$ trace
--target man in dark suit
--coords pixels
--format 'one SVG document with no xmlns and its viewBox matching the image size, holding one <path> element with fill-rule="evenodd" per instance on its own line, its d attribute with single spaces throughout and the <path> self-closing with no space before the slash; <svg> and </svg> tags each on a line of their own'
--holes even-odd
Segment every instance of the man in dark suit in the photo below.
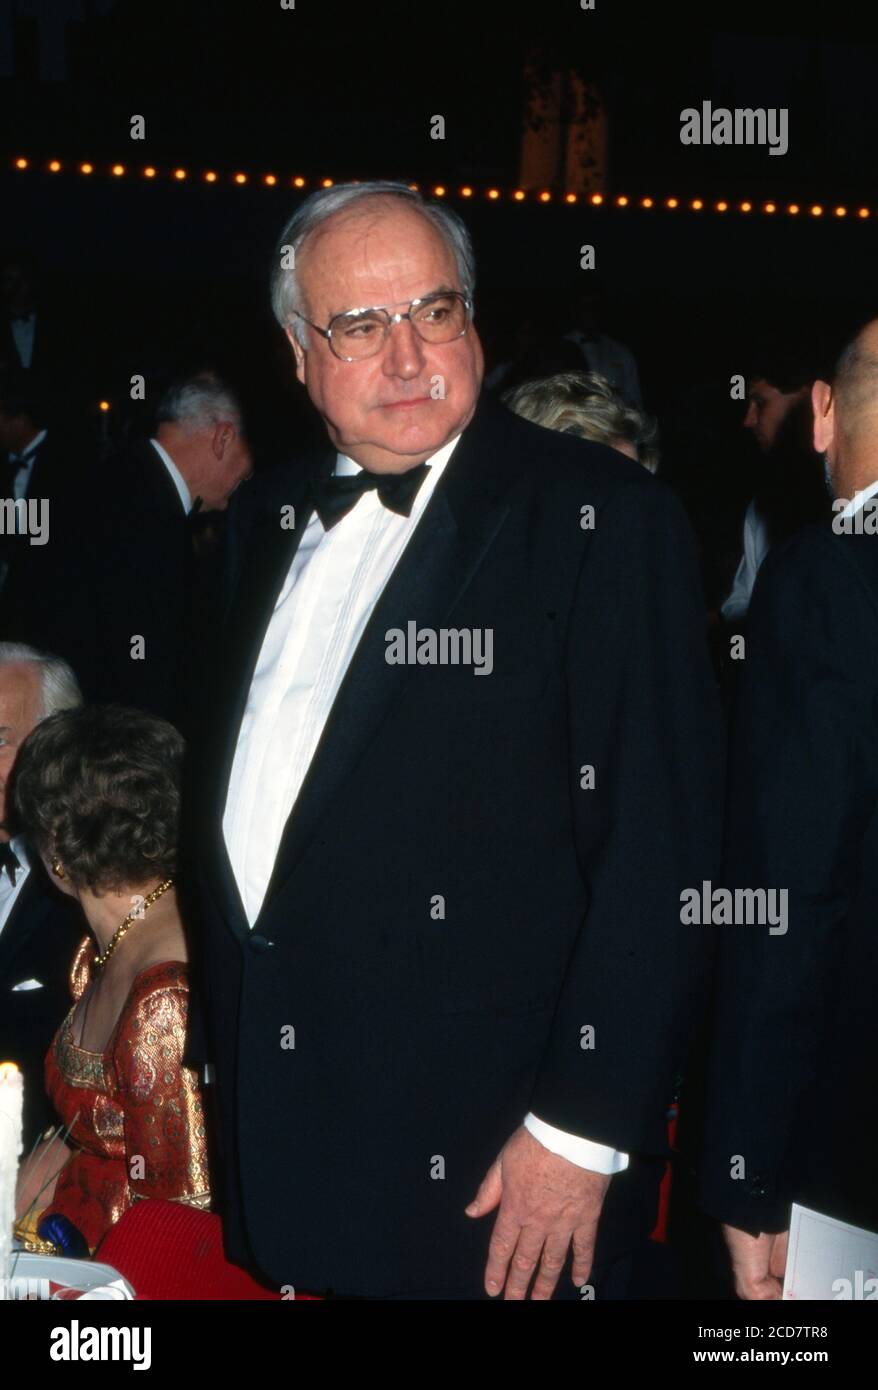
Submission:
<svg viewBox="0 0 878 1390">
<path fill-rule="evenodd" d="M 199 836 L 207 1036 L 213 1043 L 225 1165 L 224 1211 L 228 1252 L 281 1284 L 353 1297 L 526 1298 L 574 1297 L 591 1276 L 598 1297 L 623 1294 L 652 1224 L 666 1146 L 664 1118 L 698 1002 L 706 937 L 681 925 L 680 891 L 710 870 L 716 827 L 714 702 L 689 532 L 674 500 L 640 468 L 612 451 L 530 426 L 479 394 L 484 362 L 471 317 L 473 257 L 463 222 L 398 184 L 346 185 L 307 199 L 286 228 L 273 295 L 304 381 L 332 442 L 290 473 L 285 495 L 275 478 L 253 485 L 224 641 L 225 678 L 204 750 L 193 823 Z"/>
<path fill-rule="evenodd" d="M 80 520 L 91 484 L 81 442 L 50 416 L 45 384 L 36 373 L 19 370 L 0 372 L 0 508 L 0 633 L 5 638 L 25 641 L 54 650 L 60 624 L 59 602 L 65 597 L 69 568 L 89 548 L 88 527 Z"/>
<path fill-rule="evenodd" d="M 42 1081 L 44 1059 L 55 1032 L 72 1003 L 68 981 L 73 955 L 86 930 L 79 907 L 53 890 L 34 852 L 7 822 L 7 786 L 20 745 L 39 720 L 61 709 L 74 707 L 81 702 L 76 680 L 66 663 L 18 644 L 0 641 L 0 1000 L 0 1060 L 13 1060 L 24 1074 L 24 1144 L 27 1149 L 55 1118 Z"/>
<path fill-rule="evenodd" d="M 163 716 L 186 731 L 192 716 L 193 686 L 202 679 L 205 617 L 196 623 L 197 567 L 193 544 L 194 514 L 224 509 L 237 484 L 250 472 L 251 462 L 239 404 L 227 386 L 209 373 L 180 379 L 167 390 L 158 404 L 154 437 L 123 449 L 95 468 L 82 529 L 88 543 L 64 565 L 66 590 L 59 602 L 52 647 L 68 657 L 78 672 L 86 699 L 130 705 Z"/>
<path fill-rule="evenodd" d="M 41 371 L 52 370 L 61 365 L 56 335 L 47 325 L 46 316 L 39 303 L 37 264 L 29 253 L 20 249 L 6 249 L 0 257 L 0 368 L 7 370 Z"/>
<path fill-rule="evenodd" d="M 7 248 L 0 253 L 0 371 L 32 373 L 48 385 L 53 406 L 59 419 L 81 428 L 96 404 L 99 374 L 93 355 L 99 339 L 94 330 L 93 305 L 78 304 L 67 301 L 66 286 L 54 284 L 51 294 L 44 293 L 40 268 L 35 257 L 24 248 Z M 81 326 L 87 320 L 91 331 L 84 333 Z"/>
<path fill-rule="evenodd" d="M 878 1185 L 875 1160 L 878 1126 L 874 1049 L 878 966 L 878 737 L 878 515 L 878 321 L 863 330 L 841 356 L 832 386 L 818 381 L 813 388 L 815 448 L 826 457 L 835 498 L 831 525 L 805 529 L 766 561 L 756 586 L 731 743 L 725 879 L 731 890 L 744 887 L 786 893 L 784 919 L 773 928 L 741 921 L 721 928 L 717 1005 L 701 1169 L 703 1203 L 723 1223 L 738 1294 L 745 1299 L 780 1298 L 792 1201 L 878 1232 Z"/>
</svg>

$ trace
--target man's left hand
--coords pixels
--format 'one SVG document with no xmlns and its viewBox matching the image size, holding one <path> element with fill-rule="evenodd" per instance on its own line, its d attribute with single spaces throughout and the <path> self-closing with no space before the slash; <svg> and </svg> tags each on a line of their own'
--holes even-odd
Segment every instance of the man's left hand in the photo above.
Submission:
<svg viewBox="0 0 878 1390">
<path fill-rule="evenodd" d="M 514 1132 L 493 1163 L 466 1213 L 473 1217 L 483 1216 L 499 1205 L 486 1265 L 485 1286 L 488 1295 L 498 1296 L 505 1287 L 505 1300 L 525 1300 L 530 1282 L 536 1271 L 531 1299 L 551 1300 L 573 1239 L 572 1281 L 579 1287 L 586 1283 L 591 1270 L 597 1225 L 611 1176 L 584 1169 L 547 1149 L 522 1126 Z"/>
<path fill-rule="evenodd" d="M 723 1224 L 722 1231 L 729 1251 L 736 1295 L 739 1299 L 751 1301 L 781 1300 L 783 1296 L 783 1282 L 787 1256 L 788 1230 L 777 1234 L 763 1233 L 755 1236 L 745 1231 Z"/>
</svg>

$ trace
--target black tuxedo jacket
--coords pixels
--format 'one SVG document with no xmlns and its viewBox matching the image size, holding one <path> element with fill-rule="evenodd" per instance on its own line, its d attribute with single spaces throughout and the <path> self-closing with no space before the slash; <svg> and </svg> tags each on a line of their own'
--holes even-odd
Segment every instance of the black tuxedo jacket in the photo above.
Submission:
<svg viewBox="0 0 878 1390">
<path fill-rule="evenodd" d="M 65 573 L 76 560 L 89 543 L 80 523 L 80 507 L 90 484 L 80 448 L 63 430 L 52 427 L 36 452 L 26 494 L 28 500 L 45 501 L 48 505 L 48 539 L 45 544 L 31 544 L 31 536 L 23 534 L 0 534 L 0 557 L 7 566 L 6 577 L 0 592 L 0 636 L 6 640 L 22 640 L 38 646 L 49 646 L 60 619 L 59 603 L 65 602 Z"/>
<path fill-rule="evenodd" d="M 771 936 L 766 926 L 722 926 L 720 936 L 717 1007 L 702 1160 L 702 1196 L 708 1212 L 746 1231 L 785 1230 L 792 1200 L 878 1232 L 878 1186 L 875 1156 L 878 1139 L 878 1094 L 875 1083 L 875 1023 L 878 992 L 878 556 L 874 535 L 835 536 L 830 527 L 812 527 L 772 554 L 763 566 L 755 588 L 733 725 L 729 777 L 724 879 L 731 886 L 788 890 L 788 930 Z"/>
<path fill-rule="evenodd" d="M 57 1118 L 45 1093 L 43 1074 L 44 1059 L 56 1031 L 72 1003 L 68 980 L 74 954 L 87 929 L 78 905 L 55 892 L 48 883 L 39 863 L 31 869 L 0 935 L 0 1060 L 15 1061 L 24 1076 L 24 1144 L 27 1151 L 40 1133 Z M 40 981 L 42 988 L 21 990 L 14 987 L 30 980 Z"/>
<path fill-rule="evenodd" d="M 68 426 L 74 421 L 83 427 L 87 426 L 99 396 L 99 384 L 113 364 L 110 355 L 115 345 L 113 335 L 101 332 L 94 326 L 94 304 L 56 303 L 52 310 L 43 305 L 37 306 L 32 359 L 28 371 L 44 384 L 53 419 L 59 428 Z M 0 370 L 19 372 L 22 368 L 9 318 L 0 315 Z M 80 326 L 87 319 L 90 331 L 83 332 Z M 107 359 L 101 372 L 98 363 L 103 356 Z"/>
<path fill-rule="evenodd" d="M 140 707 L 183 726 L 187 719 L 191 631 L 190 604 L 193 557 L 190 525 L 171 477 L 154 448 L 145 440 L 113 456 L 93 470 L 81 520 L 79 546 L 66 549 L 59 566 L 61 574 L 49 645 L 72 663 L 87 699 Z M 132 659 L 132 637 L 144 637 L 144 659 Z"/>
<path fill-rule="evenodd" d="M 537 428 L 482 399 L 363 633 L 285 831 L 263 909 L 249 930 L 220 828 L 230 769 L 253 669 L 277 594 L 311 512 L 301 472 L 290 472 L 285 497 L 274 475 L 260 516 L 259 481 L 242 501 L 249 522 L 226 634 L 226 680 L 204 751 L 197 816 L 209 1035 L 213 1038 L 226 1170 L 225 1210 L 228 1251 L 281 1283 L 371 1297 L 479 1290 L 493 1218 L 475 1224 L 462 1212 L 500 1148 L 530 1109 L 548 1123 L 632 1153 L 631 1167 L 611 1184 L 597 1259 L 610 1259 L 650 1230 L 665 1144 L 665 1118 L 699 1002 L 706 936 L 680 925 L 680 892 L 707 872 L 718 849 L 715 704 L 690 536 L 678 504 L 649 474 L 610 450 Z M 495 670 L 484 677 L 463 666 L 398 666 L 385 661 L 386 633 L 414 621 L 422 628 L 491 628 Z M 280 503 L 295 505 L 295 531 L 280 525 Z M 595 508 L 595 529 L 580 526 L 587 506 Z M 328 471 L 334 455 L 329 449 L 314 465 Z"/>
<path fill-rule="evenodd" d="M 51 383 L 57 389 L 59 376 L 63 382 L 65 372 L 76 371 L 81 368 L 81 354 L 77 343 L 77 353 L 70 354 L 69 322 L 48 314 L 45 309 L 37 306 L 31 362 L 26 370 L 34 372 Z M 11 318 L 3 315 L 0 319 L 0 369 L 20 371 L 23 367 L 16 345 Z"/>
</svg>

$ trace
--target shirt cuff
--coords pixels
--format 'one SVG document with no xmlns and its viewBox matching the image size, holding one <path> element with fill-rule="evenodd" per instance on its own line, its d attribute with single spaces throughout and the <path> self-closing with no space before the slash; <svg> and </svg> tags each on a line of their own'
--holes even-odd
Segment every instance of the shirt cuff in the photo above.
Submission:
<svg viewBox="0 0 878 1390">
<path fill-rule="evenodd" d="M 605 1174 L 613 1174 L 627 1169 L 629 1162 L 628 1154 L 558 1129 L 540 1120 L 529 1112 L 523 1120 L 524 1126 L 544 1147 L 580 1167 Z"/>
</svg>

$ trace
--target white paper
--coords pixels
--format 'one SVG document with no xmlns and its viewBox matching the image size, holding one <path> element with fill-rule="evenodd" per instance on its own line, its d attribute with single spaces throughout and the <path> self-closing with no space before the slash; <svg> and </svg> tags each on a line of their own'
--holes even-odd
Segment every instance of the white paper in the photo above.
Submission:
<svg viewBox="0 0 878 1390">
<path fill-rule="evenodd" d="M 792 1300 L 841 1301 L 850 1300 L 861 1301 L 878 1300 L 878 1234 L 842 1222 L 793 1203 L 790 1226 L 787 1260 L 782 1298 Z"/>
</svg>

